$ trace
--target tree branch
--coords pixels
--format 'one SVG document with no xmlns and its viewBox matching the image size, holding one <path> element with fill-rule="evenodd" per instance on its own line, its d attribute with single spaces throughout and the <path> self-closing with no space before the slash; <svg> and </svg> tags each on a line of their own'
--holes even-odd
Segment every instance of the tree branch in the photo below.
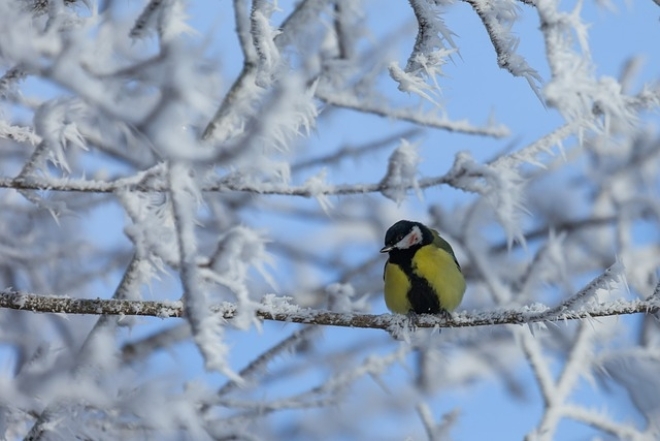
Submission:
<svg viewBox="0 0 660 441">
<path fill-rule="evenodd" d="M 80 179 L 76 180 L 55 178 L 47 179 L 32 177 L 28 179 L 0 177 L 0 188 L 20 190 L 33 190 L 94 193 L 112 193 L 122 190 L 140 192 L 164 192 L 168 191 L 164 182 L 137 183 L 131 178 L 106 181 Z M 207 192 L 214 192 L 231 191 L 253 193 L 265 195 L 278 195 L 312 197 L 320 195 L 349 195 L 354 194 L 377 193 L 387 190 L 390 186 L 380 183 L 334 185 L 330 184 L 320 188 L 316 186 L 313 191 L 304 185 L 298 186 L 278 183 L 264 182 L 258 184 L 247 184 L 221 180 L 213 183 L 200 184 L 200 191 Z M 449 183 L 451 179 L 445 175 L 439 177 L 419 179 L 418 188 L 426 188 Z M 411 185 L 404 189 L 413 189 Z"/>
<path fill-rule="evenodd" d="M 373 315 L 369 314 L 341 313 L 304 308 L 281 301 L 280 297 L 268 295 L 263 301 L 264 306 L 256 314 L 261 319 L 275 321 L 332 326 L 389 330 L 403 326 L 412 325 L 419 328 L 432 328 L 471 327 L 508 324 L 524 324 L 540 322 L 554 322 L 641 313 L 654 314 L 660 312 L 660 299 L 652 297 L 646 300 L 618 301 L 577 310 L 566 310 L 558 314 L 554 309 L 541 304 L 535 304 L 515 309 L 478 312 L 458 312 L 449 317 L 429 315 L 420 315 L 410 318 L 404 315 L 394 314 Z M 183 303 L 179 301 L 150 301 L 103 299 L 80 299 L 58 296 L 44 296 L 17 291 L 10 288 L 0 291 L 0 308 L 46 313 L 93 315 L 151 316 L 160 318 L 183 317 Z M 211 307 L 212 312 L 222 315 L 224 319 L 230 320 L 237 315 L 236 305 L 226 302 Z"/>
<path fill-rule="evenodd" d="M 510 135 L 509 129 L 501 124 L 497 125 L 492 123 L 485 126 L 475 126 L 466 120 L 452 121 L 442 116 L 438 116 L 432 113 L 425 113 L 415 110 L 400 108 L 389 108 L 382 103 L 370 102 L 357 98 L 354 91 L 339 92 L 335 91 L 327 91 L 320 88 L 316 90 L 315 97 L 329 105 L 371 114 L 390 119 L 404 121 L 426 127 L 440 129 L 452 132 L 497 138 L 503 138 Z"/>
</svg>

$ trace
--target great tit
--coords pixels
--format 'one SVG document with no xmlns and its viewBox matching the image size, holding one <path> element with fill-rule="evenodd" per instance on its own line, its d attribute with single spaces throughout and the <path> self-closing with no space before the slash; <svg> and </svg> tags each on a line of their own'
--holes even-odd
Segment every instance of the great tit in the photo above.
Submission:
<svg viewBox="0 0 660 441">
<path fill-rule="evenodd" d="M 379 252 L 389 254 L 389 258 L 385 265 L 384 274 L 384 291 L 386 305 L 391 312 L 406 314 L 413 312 L 419 314 L 434 314 L 453 311 L 461 302 L 466 287 L 466 283 L 452 248 L 436 231 L 418 222 L 400 220 L 389 228 L 385 237 L 385 246 Z"/>
</svg>

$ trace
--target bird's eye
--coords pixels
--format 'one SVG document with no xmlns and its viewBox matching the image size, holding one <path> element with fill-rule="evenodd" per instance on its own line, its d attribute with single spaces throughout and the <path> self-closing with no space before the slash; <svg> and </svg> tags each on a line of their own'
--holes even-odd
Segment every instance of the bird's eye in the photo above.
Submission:
<svg viewBox="0 0 660 441">
<path fill-rule="evenodd" d="M 401 241 L 404 237 L 401 233 L 400 236 L 399 234 L 396 238 L 396 241 L 397 243 Z"/>
</svg>

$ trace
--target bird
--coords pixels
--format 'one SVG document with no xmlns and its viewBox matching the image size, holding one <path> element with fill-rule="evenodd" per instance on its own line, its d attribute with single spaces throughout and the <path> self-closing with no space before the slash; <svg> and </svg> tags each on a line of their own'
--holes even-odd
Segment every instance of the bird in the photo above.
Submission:
<svg viewBox="0 0 660 441">
<path fill-rule="evenodd" d="M 391 312 L 403 314 L 449 314 L 461 303 L 466 287 L 466 282 L 451 245 L 434 230 L 419 222 L 404 220 L 399 220 L 386 231 L 384 246 L 379 252 L 390 254 L 384 269 L 384 291 L 385 303 Z"/>
</svg>

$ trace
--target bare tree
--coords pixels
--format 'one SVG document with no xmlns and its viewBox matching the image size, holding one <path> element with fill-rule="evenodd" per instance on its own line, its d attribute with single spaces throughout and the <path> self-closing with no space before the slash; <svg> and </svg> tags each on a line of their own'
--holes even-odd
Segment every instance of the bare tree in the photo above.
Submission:
<svg viewBox="0 0 660 441">
<path fill-rule="evenodd" d="M 0 434 L 3 439 L 45 440 L 186 439 L 450 439 L 479 404 L 441 402 L 451 391 L 474 391 L 474 384 L 494 383 L 503 386 L 507 400 L 537 407 L 536 419 L 525 418 L 523 432 L 529 441 L 563 438 L 560 425 L 569 420 L 592 429 L 588 436 L 638 440 L 660 437 L 660 354 L 656 315 L 659 311 L 660 139 L 656 123 L 660 97 L 657 78 L 639 87 L 635 76 L 644 69 L 634 56 L 638 33 L 615 31 L 630 47 L 630 58 L 618 78 L 601 74 L 591 52 L 582 1 L 568 8 L 554 0 L 412 0 L 408 1 L 302 0 L 281 5 L 267 0 L 237 0 L 204 6 L 219 19 L 206 30 L 185 11 L 200 4 L 178 0 L 139 2 L 54 0 L 9 0 L 0 2 L 0 156 L 0 355 L 4 365 L 0 383 Z M 383 315 L 381 242 L 385 231 L 396 220 L 413 216 L 438 229 L 454 245 L 469 284 L 464 305 L 450 317 Z M 531 141 L 493 118 L 453 116 L 445 91 L 454 83 L 447 70 L 463 75 L 475 69 L 454 29 L 457 11 L 470 16 L 473 32 L 490 42 L 488 61 L 524 87 L 524 94 L 548 120 L 539 121 Z M 522 18 L 536 21 L 537 29 L 519 38 L 538 41 L 536 64 L 519 52 L 516 29 Z M 492 111 L 479 95 L 498 86 L 471 83 L 470 112 L 479 116 Z M 613 383 L 623 387 L 635 406 L 611 417 L 622 394 L 607 393 Z M 497 434 L 484 422 L 482 439 L 513 439 L 515 433 Z M 499 109 L 521 105 L 512 95 Z M 442 201 L 428 195 L 434 189 L 442 190 Z M 521 420 L 515 415 L 500 415 L 503 421 Z"/>
</svg>

